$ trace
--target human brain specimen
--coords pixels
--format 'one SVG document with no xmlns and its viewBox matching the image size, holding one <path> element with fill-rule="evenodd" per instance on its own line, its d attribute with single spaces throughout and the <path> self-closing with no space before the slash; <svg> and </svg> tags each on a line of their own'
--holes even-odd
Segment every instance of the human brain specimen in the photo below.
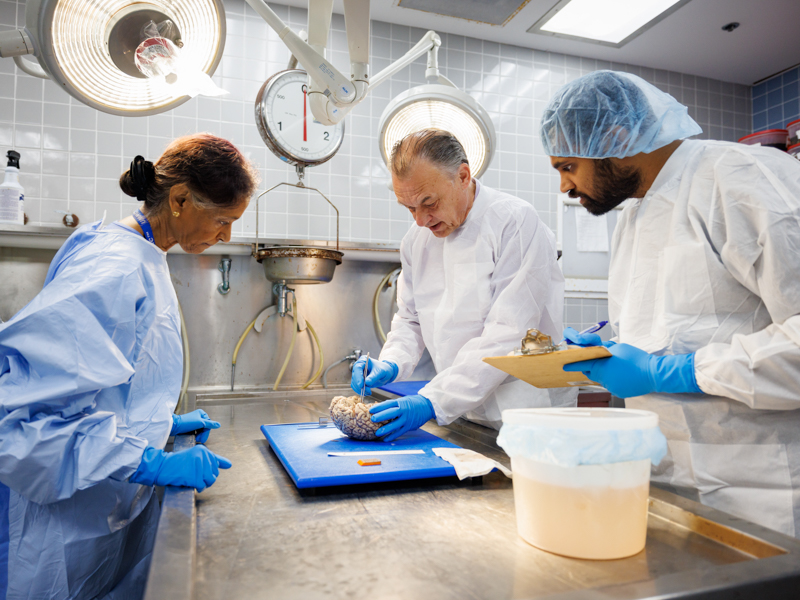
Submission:
<svg viewBox="0 0 800 600">
<path fill-rule="evenodd" d="M 370 405 L 364 404 L 358 396 L 338 396 L 333 398 L 330 407 L 330 414 L 334 423 L 339 430 L 350 438 L 361 441 L 373 441 L 379 439 L 374 433 L 386 422 L 372 423 L 369 411 Z"/>
</svg>

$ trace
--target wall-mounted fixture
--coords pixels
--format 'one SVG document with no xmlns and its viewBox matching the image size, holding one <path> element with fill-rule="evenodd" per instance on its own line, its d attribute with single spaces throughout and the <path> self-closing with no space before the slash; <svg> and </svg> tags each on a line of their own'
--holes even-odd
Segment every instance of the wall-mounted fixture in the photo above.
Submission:
<svg viewBox="0 0 800 600">
<path fill-rule="evenodd" d="M 231 258 L 222 258 L 218 266 L 218 270 L 222 273 L 222 282 L 217 287 L 217 291 L 222 295 L 227 295 L 230 291 L 230 280 Z"/>
<path fill-rule="evenodd" d="M 24 28 L 0 33 L 0 57 L 13 57 L 17 65 L 28 74 L 51 79 L 71 95 L 86 105 L 111 114 L 127 116 L 146 116 L 170 110 L 188 100 L 189 96 L 178 96 L 163 79 L 149 79 L 143 76 L 134 65 L 134 53 L 141 40 L 142 27 L 151 21 L 171 20 L 175 25 L 176 42 L 182 46 L 182 54 L 198 68 L 210 75 L 214 72 L 222 56 L 226 33 L 223 0 L 149 0 L 142 2 L 127 0 L 28 0 L 26 4 L 26 24 Z M 24 55 L 33 55 L 38 62 L 25 59 Z"/>
<path fill-rule="evenodd" d="M 327 375 L 330 370 L 338 365 L 348 361 L 350 361 L 350 370 L 352 371 L 353 363 L 359 359 L 362 354 L 361 349 L 355 348 L 352 352 L 345 356 L 340 360 L 336 361 L 326 368 L 322 376 L 322 382 L 323 388 L 327 389 Z"/>
<path fill-rule="evenodd" d="M 74 228 L 78 226 L 80 222 L 78 216 L 67 211 L 61 210 L 54 210 L 55 213 L 63 215 L 62 221 L 63 225 L 70 228 Z"/>
</svg>

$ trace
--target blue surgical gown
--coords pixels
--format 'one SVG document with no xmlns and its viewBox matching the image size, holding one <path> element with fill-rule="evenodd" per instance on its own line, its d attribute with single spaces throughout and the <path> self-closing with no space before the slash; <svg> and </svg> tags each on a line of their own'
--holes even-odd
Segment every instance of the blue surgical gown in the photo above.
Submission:
<svg viewBox="0 0 800 600">
<path fill-rule="evenodd" d="M 182 350 L 179 313 L 164 251 L 118 223 L 104 227 L 98 222 L 78 229 L 53 258 L 43 290 L 7 323 L 0 325 L 0 598 L 19 599 L 127 598 L 141 593 L 159 514 L 152 488 L 128 482 L 147 446 L 163 447 L 169 435 L 182 379 Z"/>
</svg>

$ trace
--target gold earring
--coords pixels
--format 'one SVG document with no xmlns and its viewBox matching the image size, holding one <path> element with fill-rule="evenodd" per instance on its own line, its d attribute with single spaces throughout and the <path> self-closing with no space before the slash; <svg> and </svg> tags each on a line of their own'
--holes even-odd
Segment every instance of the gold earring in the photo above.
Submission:
<svg viewBox="0 0 800 600">
<path fill-rule="evenodd" d="M 176 211 L 172 211 L 174 212 L 172 213 L 174 217 L 179 217 L 180 215 L 180 213 Z"/>
</svg>

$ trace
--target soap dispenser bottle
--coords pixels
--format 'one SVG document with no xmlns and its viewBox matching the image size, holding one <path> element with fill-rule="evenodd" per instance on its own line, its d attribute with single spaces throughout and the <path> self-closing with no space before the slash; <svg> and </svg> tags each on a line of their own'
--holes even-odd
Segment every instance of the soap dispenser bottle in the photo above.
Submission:
<svg viewBox="0 0 800 600">
<path fill-rule="evenodd" d="M 20 154 L 14 150 L 10 150 L 7 154 L 8 162 L 5 171 L 5 178 L 2 184 L 0 184 L 0 222 L 19 224 L 24 224 L 24 190 L 19 181 L 19 166 Z"/>
</svg>

